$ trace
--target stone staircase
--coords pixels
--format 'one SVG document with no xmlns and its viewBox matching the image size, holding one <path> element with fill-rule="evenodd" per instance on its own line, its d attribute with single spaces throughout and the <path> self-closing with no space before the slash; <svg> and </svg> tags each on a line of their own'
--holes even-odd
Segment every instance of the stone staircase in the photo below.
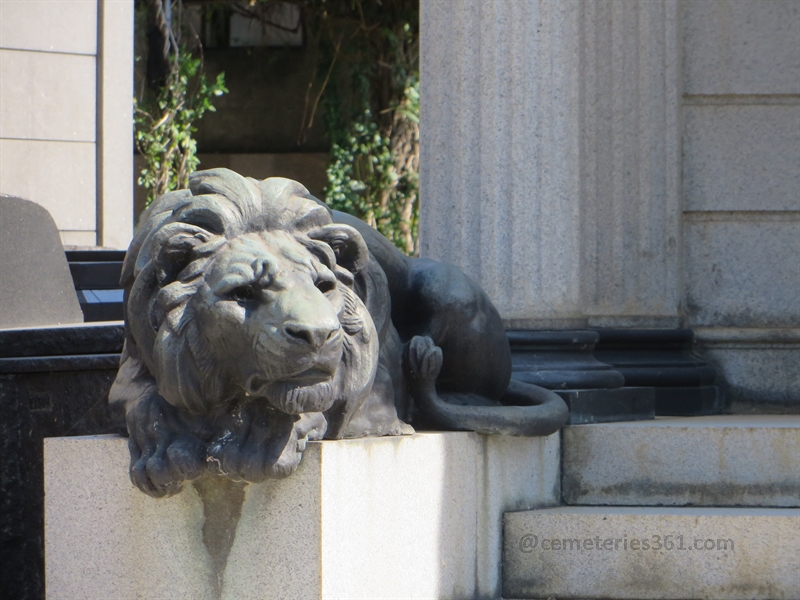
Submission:
<svg viewBox="0 0 800 600">
<path fill-rule="evenodd" d="M 656 418 L 656 420 L 571 426 L 562 431 L 562 494 L 566 507 L 505 513 L 504 522 L 503 597 L 510 598 L 651 599 L 737 599 L 742 598 L 795 599 L 800 597 L 800 415 L 734 415 L 726 416 Z"/>
</svg>

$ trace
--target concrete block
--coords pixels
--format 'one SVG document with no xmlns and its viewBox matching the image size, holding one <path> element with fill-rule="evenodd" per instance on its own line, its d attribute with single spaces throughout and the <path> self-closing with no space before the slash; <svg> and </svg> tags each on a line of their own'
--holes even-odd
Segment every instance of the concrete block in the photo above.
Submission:
<svg viewBox="0 0 800 600">
<path fill-rule="evenodd" d="M 800 415 L 722 415 L 701 417 L 669 417 L 646 421 L 569 426 L 563 430 L 563 465 L 562 490 L 565 503 L 577 505 L 599 505 L 650 506 L 655 505 L 750 506 L 799 507 L 800 503 Z"/>
<path fill-rule="evenodd" d="M 800 509 L 745 508 L 564 507 L 544 510 L 507 513 L 504 520 L 504 598 L 698 599 L 707 598 L 716 600 L 751 599 L 788 600 L 800 597 Z"/>
<path fill-rule="evenodd" d="M 59 1 L 45 0 L 0 0 L 0 48 L 5 48 L 94 55 L 96 51 L 97 33 L 97 0 L 63 0 Z"/>
<path fill-rule="evenodd" d="M 687 94 L 800 94 L 800 53 L 797 48 L 800 37 L 800 5 L 794 0 L 741 0 L 705 1 L 696 0 L 683 3 L 683 39 L 685 58 L 684 87 Z"/>
<path fill-rule="evenodd" d="M 762 213 L 749 217 L 739 213 L 732 215 L 709 215 L 686 220 L 684 228 L 685 306 L 689 327 L 741 327 L 758 328 L 794 327 L 800 320 L 800 260 L 800 222 L 795 215 Z"/>
<path fill-rule="evenodd" d="M 2 92 L 2 102 L 0 106 L 0 137 L 5 138 L 91 142 L 95 140 L 96 126 L 95 106 L 97 101 L 96 94 L 96 62 L 94 57 L 35 52 L 0 50 L 0 88 Z"/>
<path fill-rule="evenodd" d="M 56 142 L 0 139 L 0 193 L 26 198 L 44 206 L 51 214 L 60 230 L 81 231 L 94 231 L 96 227 L 96 179 L 96 159 L 95 144 L 88 142 Z"/>
<path fill-rule="evenodd" d="M 134 488 L 127 479 L 128 455 L 125 439 L 109 436 L 46 439 L 45 444 L 45 527 L 47 598 L 104 597 L 177 597 L 210 598 L 284 597 L 289 598 L 438 598 L 499 597 L 502 512 L 556 504 L 559 498 L 559 435 L 542 438 L 492 438 L 469 433 L 430 433 L 404 437 L 310 443 L 298 472 L 287 479 L 246 486 L 189 486 L 175 498 L 154 501 Z M 203 536 L 221 524 L 234 533 L 227 547 L 220 549 Z M 229 512 L 239 513 L 238 522 L 214 517 L 214 489 Z"/>
<path fill-rule="evenodd" d="M 751 106 L 739 105 L 685 106 L 683 174 L 684 178 L 685 209 L 692 211 L 800 210 L 800 105 Z"/>
<path fill-rule="evenodd" d="M 480 283 L 492 299 L 504 319 L 552 319 L 577 329 L 586 325 L 579 308 L 580 279 L 574 259 L 579 253 L 578 223 L 580 189 L 578 157 L 580 126 L 577 115 L 580 90 L 578 78 L 573 76 L 579 60 L 577 48 L 580 8 L 577 3 L 479 1 L 421 3 L 421 94 L 424 105 L 421 127 L 421 194 L 429 199 L 421 204 L 420 254 L 455 264 Z"/>
</svg>

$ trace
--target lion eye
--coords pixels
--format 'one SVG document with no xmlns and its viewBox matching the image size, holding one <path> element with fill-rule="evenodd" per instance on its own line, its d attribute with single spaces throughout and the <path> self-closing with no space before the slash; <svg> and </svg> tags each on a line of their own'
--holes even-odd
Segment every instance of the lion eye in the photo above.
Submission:
<svg viewBox="0 0 800 600">
<path fill-rule="evenodd" d="M 240 286 L 235 288 L 229 293 L 229 297 L 237 302 L 242 303 L 252 301 L 255 297 L 255 292 L 252 286 Z"/>
</svg>

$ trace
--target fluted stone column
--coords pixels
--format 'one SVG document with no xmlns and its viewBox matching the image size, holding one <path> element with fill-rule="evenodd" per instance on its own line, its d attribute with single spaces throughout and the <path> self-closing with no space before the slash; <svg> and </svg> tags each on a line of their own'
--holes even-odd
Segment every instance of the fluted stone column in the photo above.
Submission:
<svg viewBox="0 0 800 600">
<path fill-rule="evenodd" d="M 680 191 L 678 5 L 674 0 L 636 1 L 422 0 L 421 254 L 459 265 L 487 290 L 510 328 L 677 327 L 680 296 Z"/>
</svg>

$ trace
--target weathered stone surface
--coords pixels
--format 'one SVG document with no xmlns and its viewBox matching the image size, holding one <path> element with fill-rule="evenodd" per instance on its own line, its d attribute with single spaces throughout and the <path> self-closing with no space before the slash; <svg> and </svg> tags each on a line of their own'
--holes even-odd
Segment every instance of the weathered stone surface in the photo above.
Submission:
<svg viewBox="0 0 800 600">
<path fill-rule="evenodd" d="M 83 322 L 83 318 L 56 225 L 47 210 L 35 203 L 18 198 L 0 196 L 0 306 L 0 328 L 27 327 Z"/>
<path fill-rule="evenodd" d="M 32 199 L 50 212 L 60 230 L 92 232 L 96 230 L 96 145 L 90 142 L 68 142 L 0 139 L 0 193 Z"/>
<path fill-rule="evenodd" d="M 26 0 L 22 2 L 3 0 L 0 4 L 0 48 L 84 54 L 96 54 L 97 26 L 97 2 L 84 0 L 65 2 L 53 2 L 49 0 Z"/>
<path fill-rule="evenodd" d="M 800 135 L 800 105 L 717 105 L 687 106 L 684 112 L 684 136 L 683 140 L 685 211 L 735 211 L 800 210 Z"/>
<path fill-rule="evenodd" d="M 95 112 L 97 71 L 95 57 L 43 52 L 21 52 L 0 49 L 0 86 L 2 90 L 2 103 L 0 107 L 0 138 L 9 138 L 37 140 L 94 142 L 96 134 L 96 119 Z"/>
<path fill-rule="evenodd" d="M 752 599 L 789 600 L 800 597 L 800 511 L 795 509 L 745 508 L 651 508 L 563 507 L 536 511 L 507 513 L 504 518 L 504 571 L 503 598 L 538 598 L 679 599 L 712 598 L 716 600 Z"/>
<path fill-rule="evenodd" d="M 131 126 L 133 86 L 133 0 L 113 0 L 54 2 L 35 0 L 20 2 L 4 0 L 0 6 L 0 193 L 29 198 L 46 207 L 56 219 L 64 244 L 124 248 L 130 240 L 133 228 L 132 194 L 133 180 L 133 131 Z"/>
<path fill-rule="evenodd" d="M 684 87 L 687 94 L 800 94 L 800 54 L 797 49 L 797 41 L 800 37 L 800 9 L 794 0 L 765 1 L 760 0 L 713 1 L 694 1 L 682 3 L 682 27 L 685 58 Z"/>
<path fill-rule="evenodd" d="M 680 418 L 658 418 L 654 421 L 570 426 L 563 431 L 563 497 L 568 504 L 589 505 L 671 505 L 800 507 L 800 471 L 797 466 L 800 455 L 800 415 L 736 415 Z"/>
<path fill-rule="evenodd" d="M 740 219 L 733 215 L 710 216 L 689 220 L 684 228 L 686 277 L 686 311 L 691 327 L 750 328 L 793 328 L 800 322 L 800 226 L 800 219 L 795 215 L 778 214 L 773 216 L 766 212 L 753 219 Z"/>
<path fill-rule="evenodd" d="M 588 326 L 674 327 L 678 326 L 680 185 L 678 4 L 674 2 L 526 2 L 472 0 L 465 2 L 421 2 L 421 74 L 424 103 L 421 131 L 421 189 L 427 200 L 421 205 L 421 253 L 456 264 L 481 283 L 498 307 L 508 328 L 584 328 Z"/>
<path fill-rule="evenodd" d="M 728 400 L 732 411 L 736 413 L 760 412 L 764 413 L 781 412 L 797 413 L 800 409 L 800 328 L 700 328 L 696 330 L 698 346 L 707 357 L 714 362 L 721 373 L 724 386 L 723 393 Z"/>
<path fill-rule="evenodd" d="M 500 596 L 502 512 L 556 504 L 559 497 L 559 435 L 542 438 L 498 438 L 468 433 L 452 433 L 310 443 L 301 468 L 290 478 L 248 485 L 224 572 L 215 571 L 203 541 L 203 501 L 193 486 L 169 500 L 155 500 L 134 489 L 125 473 L 128 457 L 125 439 L 109 436 L 45 440 L 47 598 L 104 597 L 122 598 L 153 597 L 212 598 L 217 575 L 222 575 L 221 598 L 271 597 L 302 598 L 380 597 L 495 598 Z"/>
<path fill-rule="evenodd" d="M 427 201 L 422 205 L 421 240 L 422 252 L 458 265 L 482 284 L 498 306 L 508 328 L 678 328 L 678 306 L 689 308 L 690 326 L 779 327 L 797 324 L 798 241 L 798 102 L 800 59 L 797 49 L 800 21 L 796 2 L 558 2 L 470 1 L 455 3 L 422 0 L 421 55 L 423 110 L 421 185 Z M 778 396 L 797 395 L 785 375 L 771 387 Z M 709 406 L 706 392 L 694 396 L 697 408 Z"/>
<path fill-rule="evenodd" d="M 98 225 L 97 245 L 120 249 L 127 248 L 133 234 L 135 213 L 133 209 L 133 187 L 134 175 L 131 149 L 134 145 L 131 123 L 133 115 L 131 98 L 134 94 L 132 73 L 134 61 L 134 0 L 101 0 L 102 32 L 98 72 L 99 84 L 97 105 L 100 139 L 97 155 L 103 167 L 98 174 L 103 206 Z"/>
</svg>

